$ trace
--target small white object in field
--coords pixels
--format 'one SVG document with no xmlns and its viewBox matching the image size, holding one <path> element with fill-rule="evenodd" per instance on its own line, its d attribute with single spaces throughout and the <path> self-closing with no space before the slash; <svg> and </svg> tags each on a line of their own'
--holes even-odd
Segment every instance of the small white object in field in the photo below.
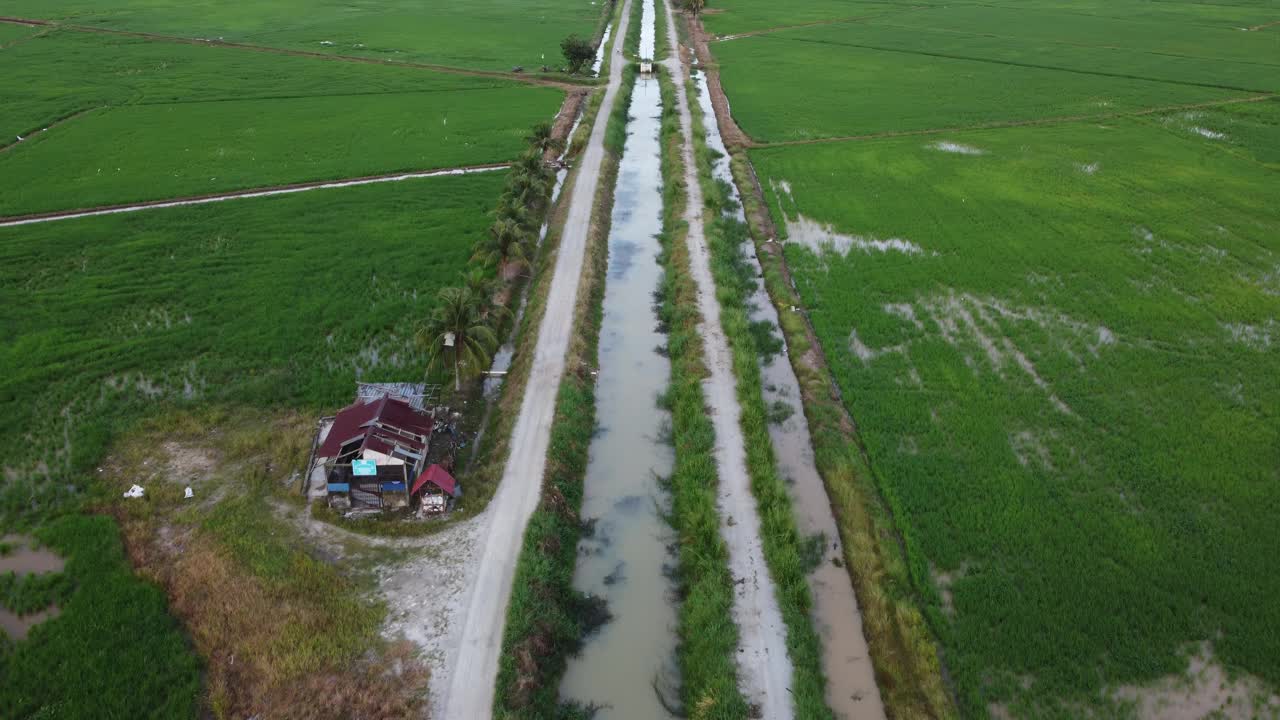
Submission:
<svg viewBox="0 0 1280 720">
<path fill-rule="evenodd" d="M 186 499 L 192 499 L 194 496 L 192 488 L 189 486 L 185 488 L 184 497 Z"/>
<path fill-rule="evenodd" d="M 145 492 L 143 487 L 135 484 L 127 491 L 122 495 L 126 498 L 139 498 L 144 496 Z"/>
<path fill-rule="evenodd" d="M 19 135 L 17 136 L 16 137 L 17 141 L 21 142 L 22 141 L 25 139 L 21 136 Z"/>
</svg>

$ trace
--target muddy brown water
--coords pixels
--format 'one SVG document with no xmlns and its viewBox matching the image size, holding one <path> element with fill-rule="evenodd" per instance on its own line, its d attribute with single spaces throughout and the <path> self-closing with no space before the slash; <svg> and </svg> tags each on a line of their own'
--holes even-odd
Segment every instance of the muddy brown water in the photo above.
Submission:
<svg viewBox="0 0 1280 720">
<path fill-rule="evenodd" d="M 606 598 L 614 618 L 588 639 L 580 655 L 571 659 L 560 690 L 563 698 L 599 706 L 598 719 L 660 720 L 671 717 L 660 702 L 655 685 L 674 698 L 677 685 L 674 672 L 676 613 L 672 587 L 662 569 L 672 560 L 668 548 L 673 539 L 660 511 L 669 503 L 657 477 L 669 474 L 673 461 L 672 449 L 659 438 L 670 417 L 655 402 L 669 384 L 670 362 L 655 350 L 667 340 L 657 329 L 653 295 L 663 274 L 657 259 L 662 206 L 659 133 L 661 108 L 657 79 L 639 77 L 629 108 L 628 136 L 619 171 L 608 243 L 609 257 L 599 351 L 599 373 L 596 384 L 598 433 L 591 443 L 582 517 L 596 519 L 594 535 L 581 541 L 574 585 L 580 589 Z M 645 1 L 642 16 L 652 54 L 654 3 Z"/>
<path fill-rule="evenodd" d="M 0 538 L 0 542 L 13 546 L 9 554 L 0 557 L 0 574 L 14 572 L 21 575 L 34 573 L 39 574 L 62 571 L 65 564 L 61 557 L 49 550 L 35 547 L 32 539 L 24 536 L 8 535 Z M 57 615 L 60 610 L 55 606 L 37 613 L 21 616 L 0 607 L 0 629 L 12 639 L 17 640 L 25 639 L 31 628 L 40 623 Z"/>
<path fill-rule="evenodd" d="M 785 345 L 781 354 L 760 363 L 764 403 L 769 408 L 779 401 L 791 407 L 794 413 L 783 423 L 770 423 L 769 432 L 779 474 L 786 480 L 799 531 L 807 537 L 819 532 L 826 538 L 822 562 L 807 578 L 813 602 L 812 620 L 823 645 L 823 668 L 828 680 L 826 701 L 838 719 L 885 718 L 851 581 L 846 571 L 832 562 L 833 558 L 843 558 L 839 535 L 824 484 L 816 469 L 808 425 L 803 411 L 798 380 L 788 360 Z M 735 206 L 730 214 L 741 222 L 745 219 L 729 165 L 728 153 L 721 138 L 704 72 L 693 72 L 698 102 L 702 110 L 708 146 L 722 155 L 713 162 L 713 177 L 728 182 Z M 779 326 L 777 313 L 760 280 L 749 301 L 750 319 Z M 759 277 L 763 274 L 752 242 L 745 242 L 741 251 Z"/>
</svg>

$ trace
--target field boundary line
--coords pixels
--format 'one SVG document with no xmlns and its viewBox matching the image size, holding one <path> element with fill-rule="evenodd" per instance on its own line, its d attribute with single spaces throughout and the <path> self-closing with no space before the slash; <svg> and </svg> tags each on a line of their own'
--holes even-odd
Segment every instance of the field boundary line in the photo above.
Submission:
<svg viewBox="0 0 1280 720">
<path fill-rule="evenodd" d="M 91 112 L 109 107 L 105 105 L 100 105 L 87 108 L 83 108 L 57 118 L 48 124 L 37 128 L 26 131 L 26 135 L 21 135 L 5 144 L 0 146 L 0 153 L 4 153 L 17 146 L 30 141 L 46 132 Z"/>
<path fill-rule="evenodd" d="M 844 17 L 828 19 L 790 25 L 775 26 L 762 29 L 727 35 L 713 35 L 708 38 L 708 42 L 723 42 L 769 34 L 795 29 L 800 29 L 834 24 L 849 23 L 876 18 L 912 10 L 925 9 L 921 6 L 915 6 L 899 10 L 888 10 L 882 13 Z"/>
<path fill-rule="evenodd" d="M 1246 30 L 1249 31 L 1257 31 L 1265 29 L 1271 27 L 1275 26 L 1280 25 L 1280 20 L 1270 22 L 1248 27 Z"/>
<path fill-rule="evenodd" d="M 113 35 L 207 47 L 227 48 L 342 62 L 360 63 L 390 67 L 404 67 L 465 76 L 495 78 L 528 85 L 558 88 L 567 91 L 596 84 L 553 80 L 532 75 L 462 68 L 453 66 L 414 62 L 403 62 L 349 55 L 337 54 L 226 41 L 214 39 L 186 37 L 145 32 L 67 24 L 48 20 L 0 16 L 0 22 L 4 23 L 46 27 L 86 33 Z"/>
<path fill-rule="evenodd" d="M 1280 94 L 1267 93 L 1247 97 L 1205 102 L 1148 108 L 1125 112 L 1103 113 L 1086 115 L 1064 116 L 1015 121 L 1000 121 L 973 125 L 875 133 L 861 135 L 768 142 L 753 141 L 749 147 L 756 149 L 830 143 L 849 142 L 984 130 L 1059 124 L 1143 116 L 1163 113 L 1265 101 L 1277 98 Z"/>
<path fill-rule="evenodd" d="M 765 35 L 764 39 L 854 48 L 877 51 L 999 65 L 1061 72 L 1081 75 L 1141 81 L 1189 87 L 1200 87 L 1212 89 L 1259 93 L 1266 93 L 1272 91 L 1262 89 L 1210 83 L 1181 81 L 1120 73 L 1077 69 L 1058 66 L 995 59 L 973 56 L 863 44 L 799 38 L 776 38 Z"/>
<path fill-rule="evenodd" d="M 8 227 L 113 214 L 120 214 L 147 210 L 208 204 L 230 200 L 269 197 L 325 189 L 341 188 L 425 178 L 474 174 L 507 169 L 510 165 L 506 163 L 497 163 L 423 171 L 414 171 L 335 180 L 316 181 L 277 186 L 254 188 L 229 192 L 106 206 L 5 217 L 0 217 L 0 227 Z"/>
<path fill-rule="evenodd" d="M 1216 63 L 1227 63 L 1271 67 L 1280 67 L 1274 63 L 1261 62 L 1246 60 L 1208 57 L 1155 50 L 1148 50 L 1120 45 L 1086 43 L 1055 39 L 1044 39 L 1041 41 L 1056 45 L 1088 49 L 1119 50 L 1160 57 L 1167 57 Z M 1027 38 L 1017 36 L 986 32 L 935 27 L 914 27 L 886 22 L 879 26 L 919 33 L 925 31 L 972 37 L 1019 41 L 1026 42 Z"/>
</svg>

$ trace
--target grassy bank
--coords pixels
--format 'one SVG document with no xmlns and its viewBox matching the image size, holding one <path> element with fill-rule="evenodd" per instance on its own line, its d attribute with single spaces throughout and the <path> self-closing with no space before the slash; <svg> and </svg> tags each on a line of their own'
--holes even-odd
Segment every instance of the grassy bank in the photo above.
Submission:
<svg viewBox="0 0 1280 720">
<path fill-rule="evenodd" d="M 668 349 L 671 360 L 671 384 L 663 400 L 672 414 L 672 434 L 675 444 L 675 461 L 669 484 L 672 499 L 671 522 L 679 539 L 676 579 L 680 602 L 677 657 L 682 679 L 681 695 L 686 716 L 696 720 L 737 720 L 748 715 L 749 708 L 738 687 L 736 669 L 738 631 L 732 619 L 733 579 L 728 568 L 728 551 L 721 536 L 716 488 L 718 481 L 714 458 L 715 434 L 700 384 L 706 373 L 698 328 L 701 318 L 697 310 L 697 289 L 690 276 L 685 215 L 687 201 L 679 117 L 671 79 L 660 73 L 663 107 L 661 136 L 664 189 L 663 226 L 661 262 L 666 273 L 661 287 L 660 319 L 668 332 Z"/>
<path fill-rule="evenodd" d="M 617 173 L 625 138 L 627 109 L 636 74 L 633 65 L 624 70 L 624 79 L 608 121 L 605 159 L 601 169 L 586 252 L 586 260 L 574 312 L 574 333 L 567 355 L 566 370 L 560 384 L 544 476 L 542 498 L 526 529 L 508 610 L 495 696 L 494 716 L 503 720 L 583 717 L 584 709 L 561 703 L 557 692 L 569 656 L 580 647 L 583 636 L 605 619 L 605 608 L 573 587 L 577 550 L 583 527 L 580 515 L 584 480 L 595 423 L 595 381 L 592 371 L 596 363 L 608 258 L 607 243 Z"/>
<path fill-rule="evenodd" d="M 950 717 L 956 713 L 944 684 L 939 649 L 921 610 L 921 598 L 912 583 L 903 542 L 870 468 L 857 429 L 840 400 L 840 394 L 825 367 L 817 340 L 803 313 L 786 311 L 791 307 L 803 307 L 783 257 L 775 245 L 763 241 L 775 236 L 750 163 L 743 152 L 735 152 L 731 165 L 752 228 L 766 288 L 777 310 L 790 359 L 799 381 L 819 473 L 823 479 L 839 527 L 846 562 L 857 596 L 886 711 L 895 717 Z"/>
<path fill-rule="evenodd" d="M 911 579 L 903 543 L 864 454 L 862 442 L 821 359 L 821 351 L 804 314 L 788 309 L 804 307 L 790 280 L 789 270 L 775 244 L 763 242 L 774 234 L 746 153 L 735 152 L 731 166 L 751 227 L 763 273 L 765 286 L 776 308 L 792 366 L 798 378 L 818 470 L 823 479 L 840 532 L 847 567 L 856 592 L 878 682 L 887 711 L 893 717 L 950 717 L 956 714 L 944 684 L 938 647 L 920 609 L 922 603 Z"/>
<path fill-rule="evenodd" d="M 792 693 L 798 718 L 832 718 L 824 697 L 826 681 L 822 667 L 822 647 L 809 616 L 812 602 L 807 581 L 809 565 L 802 559 L 805 540 L 797 528 L 787 489 L 779 474 L 768 429 L 769 421 L 764 401 L 759 361 L 762 354 L 747 309 L 756 284 L 754 269 L 741 253 L 742 244 L 749 241 L 748 225 L 724 214 L 734 207 L 726 186 L 712 179 L 712 151 L 706 144 L 701 106 L 696 102 L 697 90 L 690 81 L 685 85 L 693 120 L 696 172 L 703 190 L 705 238 L 710 251 L 711 267 L 721 311 L 719 320 L 731 348 L 748 471 L 761 522 L 763 548 L 787 631 L 788 654 L 793 666 Z"/>
</svg>

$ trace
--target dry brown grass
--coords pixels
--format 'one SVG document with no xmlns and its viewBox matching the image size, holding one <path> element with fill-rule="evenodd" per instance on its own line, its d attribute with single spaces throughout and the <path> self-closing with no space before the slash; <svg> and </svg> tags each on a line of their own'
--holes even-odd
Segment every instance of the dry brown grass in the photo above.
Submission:
<svg viewBox="0 0 1280 720">
<path fill-rule="evenodd" d="M 377 634 L 385 611 L 355 579 L 312 557 L 292 527 L 278 518 L 272 509 L 273 493 L 305 459 L 310 421 L 293 413 L 266 419 L 246 410 L 197 416 L 185 414 L 149 426 L 123 441 L 103 468 L 107 483 L 127 487 L 138 458 L 162 445 L 166 451 L 146 483 L 149 497 L 143 501 L 112 500 L 105 509 L 119 519 L 130 558 L 139 572 L 164 587 L 173 614 L 180 619 L 205 664 L 205 706 L 214 717 L 327 718 L 401 718 L 421 714 L 428 674 L 409 643 L 387 644 Z M 167 483 L 168 475 L 194 454 L 220 459 L 207 476 Z M 181 485 L 192 481 L 203 489 L 196 502 L 181 500 Z"/>
</svg>

